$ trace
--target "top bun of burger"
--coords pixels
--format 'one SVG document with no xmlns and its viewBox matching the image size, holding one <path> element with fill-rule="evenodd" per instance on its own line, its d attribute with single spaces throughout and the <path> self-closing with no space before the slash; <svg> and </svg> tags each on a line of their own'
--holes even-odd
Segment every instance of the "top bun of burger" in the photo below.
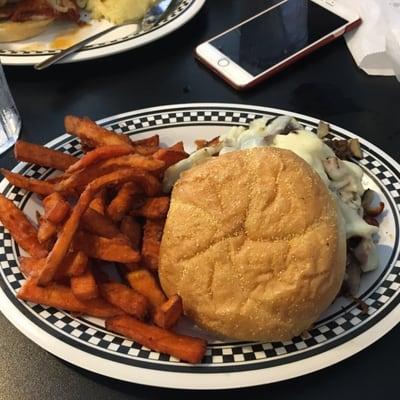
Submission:
<svg viewBox="0 0 400 400">
<path fill-rule="evenodd" d="M 336 209 L 336 204 L 322 180 L 307 163 L 291 151 L 274 148 L 258 148 L 224 154 L 191 169 L 183 174 L 174 187 L 161 245 L 159 275 L 161 284 L 168 297 L 176 293 L 182 297 L 186 314 L 200 326 L 220 336 L 243 340 L 277 341 L 288 340 L 309 328 L 336 297 L 344 278 L 346 251 L 346 238 L 342 221 Z"/>
</svg>

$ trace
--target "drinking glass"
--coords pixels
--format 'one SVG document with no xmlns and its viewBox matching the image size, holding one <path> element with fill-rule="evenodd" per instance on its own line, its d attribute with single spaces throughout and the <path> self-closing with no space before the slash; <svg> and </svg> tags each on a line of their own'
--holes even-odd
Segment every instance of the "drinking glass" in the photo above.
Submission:
<svg viewBox="0 0 400 400">
<path fill-rule="evenodd" d="M 4 153 L 8 149 L 15 143 L 18 138 L 21 128 L 21 119 L 9 89 L 5 75 L 0 60 L 0 154 Z"/>
</svg>

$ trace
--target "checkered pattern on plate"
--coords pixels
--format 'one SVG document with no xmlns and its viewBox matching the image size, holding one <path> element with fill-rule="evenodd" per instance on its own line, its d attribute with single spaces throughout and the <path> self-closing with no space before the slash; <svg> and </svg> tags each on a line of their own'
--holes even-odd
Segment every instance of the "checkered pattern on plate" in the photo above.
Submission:
<svg viewBox="0 0 400 400">
<path fill-rule="evenodd" d="M 390 270 L 385 272 L 385 276 L 371 289 L 363 299 L 369 307 L 368 314 L 363 314 L 355 304 L 345 308 L 339 314 L 316 326 L 308 332 L 287 342 L 261 343 L 225 343 L 209 345 L 203 364 L 212 366 L 239 365 L 263 360 L 270 361 L 286 356 L 300 354 L 304 351 L 326 345 L 333 346 L 335 342 L 374 318 L 386 304 L 396 298 L 398 302 L 400 287 L 400 261 L 395 259 Z M 104 351 L 110 354 L 172 365 L 185 365 L 172 357 L 152 351 L 136 343 L 113 334 L 90 322 L 72 316 L 68 313 L 54 308 L 27 303 L 27 306 L 34 317 L 40 319 L 64 336 Z M 140 132 L 149 131 L 153 128 L 202 124 L 215 125 L 246 125 L 253 120 L 266 114 L 255 112 L 247 112 L 224 109 L 219 110 L 197 109 L 190 109 L 179 111 L 165 111 L 129 116 L 104 124 L 108 128 L 124 134 L 133 135 Z M 25 280 L 19 269 L 16 260 L 18 253 L 8 232 L 0 225 L 0 270 L 2 278 L 14 295 Z M 384 161 L 371 153 L 364 145 L 365 158 L 360 162 L 364 170 L 379 180 L 390 194 L 397 208 L 397 215 L 400 208 L 400 179 L 385 165 Z M 15 187 L 8 185 L 3 192 L 18 205 L 23 207 L 31 195 Z M 74 138 L 69 138 L 53 146 L 71 154 L 80 154 L 80 143 Z M 37 178 L 45 177 L 50 172 L 44 168 L 30 165 L 22 169 L 25 175 Z M 299 119 L 310 130 L 315 130 L 315 125 Z M 333 132 L 333 137 L 346 137 L 343 133 Z"/>
</svg>

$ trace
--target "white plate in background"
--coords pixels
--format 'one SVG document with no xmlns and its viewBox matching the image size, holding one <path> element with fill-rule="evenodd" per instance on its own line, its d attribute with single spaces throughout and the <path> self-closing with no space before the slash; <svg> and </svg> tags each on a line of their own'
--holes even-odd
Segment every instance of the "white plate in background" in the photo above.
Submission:
<svg viewBox="0 0 400 400">
<path fill-rule="evenodd" d="M 121 27 L 101 37 L 61 62 L 72 62 L 88 60 L 103 57 L 133 49 L 139 47 L 163 37 L 182 26 L 198 13 L 206 0 L 177 0 L 175 9 L 165 19 L 161 21 L 152 29 L 145 33 L 136 31 L 136 25 L 132 25 Z M 3 65 L 32 65 L 43 61 L 50 56 L 60 51 L 59 47 L 67 47 L 113 25 L 105 20 L 96 21 L 86 17 L 89 23 L 87 26 L 78 27 L 72 23 L 58 21 L 53 24 L 42 34 L 27 40 L 10 43 L 0 43 L 0 59 Z"/>
</svg>

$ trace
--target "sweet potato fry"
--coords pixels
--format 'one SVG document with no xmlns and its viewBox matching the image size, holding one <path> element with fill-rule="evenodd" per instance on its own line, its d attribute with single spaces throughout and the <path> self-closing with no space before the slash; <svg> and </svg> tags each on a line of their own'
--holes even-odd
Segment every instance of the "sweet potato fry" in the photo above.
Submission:
<svg viewBox="0 0 400 400">
<path fill-rule="evenodd" d="M 37 236 L 39 243 L 43 244 L 53 237 L 57 234 L 57 227 L 55 223 L 48 221 L 45 217 L 41 217 L 38 229 L 38 233 Z"/>
<path fill-rule="evenodd" d="M 143 189 L 147 196 L 153 196 L 158 193 L 159 190 L 161 190 L 161 186 L 160 182 L 150 174 L 145 171 L 142 171 L 129 168 L 123 168 L 108 174 L 104 175 L 93 181 L 88 185 L 86 189 L 90 189 L 96 193 L 105 187 L 112 185 L 119 185 L 123 184 L 127 182 L 136 182 L 141 185 Z"/>
<path fill-rule="evenodd" d="M 106 210 L 106 191 L 107 190 L 103 189 L 96 194 L 94 198 L 90 204 L 90 208 L 91 208 L 96 211 L 100 214 L 104 215 Z"/>
<path fill-rule="evenodd" d="M 66 172 L 68 173 L 72 173 L 77 171 L 88 167 L 101 161 L 107 160 L 107 159 L 120 156 L 127 155 L 134 152 L 134 150 L 131 146 L 123 144 L 125 145 L 114 145 L 99 147 L 91 151 L 86 154 L 80 159 L 75 163 L 68 168 Z"/>
<path fill-rule="evenodd" d="M 82 193 L 77 203 L 73 209 L 71 214 L 64 225 L 54 245 L 47 258 L 44 266 L 39 275 L 39 279 L 38 281 L 40 285 L 47 285 L 53 278 L 56 273 L 58 268 L 64 257 L 67 254 L 75 233 L 78 228 L 80 219 L 88 207 L 96 191 L 89 187 Z"/>
<path fill-rule="evenodd" d="M 146 173 L 146 171 L 152 171 L 161 170 L 164 165 L 163 161 L 151 159 L 135 154 L 129 155 L 106 160 L 84 170 L 76 172 L 66 179 L 56 185 L 56 191 L 66 191 L 85 186 L 92 181 L 104 175 L 123 168 L 129 168 L 136 169 L 140 172 Z"/>
<path fill-rule="evenodd" d="M 196 148 L 196 150 L 199 150 L 205 147 L 207 147 L 207 140 L 203 139 L 197 139 L 199 140 L 195 140 Z"/>
<path fill-rule="evenodd" d="M 159 150 L 155 153 L 153 155 L 154 158 L 160 160 L 164 162 L 164 169 L 166 169 L 172 165 L 190 156 L 186 153 L 181 151 L 177 151 L 163 148 Z"/>
<path fill-rule="evenodd" d="M 161 189 L 161 183 L 152 175 L 145 171 L 138 170 L 134 169 L 125 168 L 123 169 L 119 169 L 110 174 L 104 175 L 95 180 L 91 182 L 89 186 L 97 191 L 108 185 L 117 185 L 122 184 L 128 182 L 134 182 L 140 185 L 144 191 L 146 195 L 152 197 L 160 193 Z"/>
<path fill-rule="evenodd" d="M 43 196 L 46 196 L 50 194 L 55 191 L 55 187 L 52 183 L 45 181 L 27 177 L 7 170 L 0 167 L 0 172 L 11 184 L 23 189 L 30 191 Z"/>
<path fill-rule="evenodd" d="M 209 141 L 201 139 L 200 140 L 196 140 L 195 143 L 197 147 L 197 151 L 198 150 L 205 147 L 211 147 L 216 146 L 220 143 L 219 136 L 217 136 L 210 140 Z"/>
<path fill-rule="evenodd" d="M 148 302 L 145 297 L 138 293 L 132 289 L 120 283 L 113 282 L 109 282 L 100 284 L 100 290 L 101 294 L 105 300 L 114 305 L 120 308 L 128 314 L 132 315 L 139 319 L 143 319 L 147 315 L 148 311 Z"/>
<path fill-rule="evenodd" d="M 140 224 L 131 216 L 125 216 L 121 222 L 120 229 L 123 234 L 128 238 L 133 249 L 137 250 L 141 247 L 142 233 L 142 229 Z"/>
<path fill-rule="evenodd" d="M 88 184 L 93 181 L 104 175 L 108 174 L 115 171 L 118 167 L 113 166 L 109 168 L 105 169 L 105 168 L 101 169 L 96 166 L 93 166 L 88 168 L 81 171 L 78 171 L 55 184 L 55 191 L 60 192 L 83 191 Z"/>
<path fill-rule="evenodd" d="M 131 207 L 134 198 L 140 188 L 134 182 L 130 182 L 123 185 L 119 190 L 107 208 L 107 215 L 114 221 L 120 221 L 129 210 Z"/>
<path fill-rule="evenodd" d="M 99 297 L 99 289 L 96 282 L 90 267 L 89 266 L 84 273 L 78 276 L 72 277 L 70 281 L 71 289 L 74 295 L 80 300 L 90 300 Z"/>
<path fill-rule="evenodd" d="M 178 321 L 183 314 L 183 306 L 181 297 L 179 295 L 175 295 L 170 298 L 163 304 L 157 308 L 153 318 L 154 323 L 160 327 L 166 329 L 171 329 Z"/>
<path fill-rule="evenodd" d="M 50 176 L 45 179 L 45 180 L 50 183 L 55 184 L 66 178 L 66 175 L 64 174 L 60 174 L 62 175 Z"/>
<path fill-rule="evenodd" d="M 167 299 L 160 287 L 156 279 L 151 272 L 145 269 L 141 268 L 136 270 L 130 271 L 125 275 L 126 279 L 131 287 L 139 293 L 146 297 L 149 301 L 151 305 L 153 310 L 162 305 Z"/>
<path fill-rule="evenodd" d="M 207 147 L 211 147 L 216 146 L 220 143 L 219 136 L 215 137 L 207 142 Z"/>
<path fill-rule="evenodd" d="M 57 281 L 62 281 L 72 277 L 82 275 L 86 269 L 88 261 L 88 257 L 82 252 L 71 252 L 66 255 L 61 264 L 55 275 L 54 280 Z M 44 266 L 47 259 L 43 258 L 38 259 L 30 257 L 24 257 L 20 256 L 19 259 L 20 269 L 23 274 L 27 277 L 31 276 L 33 277 L 37 277 Z"/>
<path fill-rule="evenodd" d="M 67 132 L 75 136 L 77 136 L 92 147 L 100 147 L 102 146 L 131 144 L 130 140 L 128 136 L 121 135 L 106 129 L 98 125 L 93 121 L 86 117 L 82 118 L 70 115 L 65 117 L 64 122 L 65 128 Z"/>
<path fill-rule="evenodd" d="M 170 200 L 167 196 L 159 197 L 147 198 L 145 202 L 142 206 L 131 211 L 131 215 L 136 216 L 140 216 L 145 217 L 149 219 L 154 219 L 165 218 L 168 212 Z"/>
<path fill-rule="evenodd" d="M 84 273 L 87 267 L 88 263 L 88 256 L 83 252 L 80 251 L 76 252 L 72 252 L 68 253 L 64 258 L 58 271 L 57 272 L 56 277 L 60 274 L 65 276 L 70 277 L 78 276 Z"/>
<path fill-rule="evenodd" d="M 63 197 L 60 193 L 55 192 L 43 198 L 43 204 L 45 212 L 44 217 L 49 221 L 55 224 L 61 223 L 67 216 L 70 210 L 70 205 Z"/>
<path fill-rule="evenodd" d="M 43 216 L 39 217 L 38 238 L 39 242 L 43 244 L 47 244 L 51 246 L 54 239 L 57 233 L 58 229 L 57 224 L 61 223 L 66 217 L 70 209 L 69 205 L 59 193 L 55 192 L 43 198 L 43 203 L 45 211 Z M 46 248 L 50 248 L 47 245 Z"/>
<path fill-rule="evenodd" d="M 136 251 L 129 245 L 125 242 L 118 239 L 110 239 L 94 235 L 81 231 L 76 233 L 76 236 L 74 242 L 74 250 L 79 250 L 84 252 L 90 257 L 106 261 L 118 262 L 122 263 L 137 262 L 140 260 L 140 253 Z"/>
<path fill-rule="evenodd" d="M 159 147 L 157 146 L 149 146 L 137 145 L 139 146 L 135 146 L 135 153 L 142 156 L 150 156 L 157 152 L 159 149 Z"/>
<path fill-rule="evenodd" d="M 107 318 L 118 315 L 125 314 L 122 310 L 110 304 L 101 298 L 98 298 L 86 301 L 82 301 L 76 298 L 70 288 L 59 284 L 53 283 L 46 287 L 38 286 L 36 278 L 29 278 L 20 289 L 17 295 L 19 299 L 66 310 L 72 312 L 88 315 L 101 318 Z"/>
<path fill-rule="evenodd" d="M 149 269 L 154 270 L 158 269 L 159 256 L 160 246 L 163 230 L 164 224 L 164 220 L 153 220 L 147 219 L 144 228 L 143 240 L 142 245 L 142 258 L 144 263 Z"/>
<path fill-rule="evenodd" d="M 81 138 L 80 137 L 81 145 L 81 149 L 84 154 L 85 154 L 93 150 L 95 148 L 90 143 Z"/>
<path fill-rule="evenodd" d="M 77 158 L 71 155 L 39 145 L 27 142 L 22 140 L 18 140 L 14 147 L 14 152 L 15 158 L 19 161 L 23 161 L 39 165 L 45 167 L 53 168 L 59 170 L 64 171 L 78 160 Z"/>
<path fill-rule="evenodd" d="M 4 195 L 0 194 L 0 221 L 10 233 L 19 246 L 20 246 L 33 257 L 38 258 L 46 257 L 47 251 L 44 246 L 40 244 L 37 238 L 37 231 L 25 215 L 11 200 L 7 199 Z"/>
<path fill-rule="evenodd" d="M 21 256 L 20 258 L 19 256 L 19 266 L 21 271 L 24 275 L 26 277 L 30 277 L 30 276 L 34 277 L 38 275 L 40 271 L 43 267 L 45 262 L 45 258 L 40 258 L 40 259 L 29 257 L 25 257 Z"/>
<path fill-rule="evenodd" d="M 89 207 L 82 216 L 80 226 L 85 230 L 93 234 L 107 238 L 111 239 L 114 238 L 124 238 L 120 231 L 108 217 L 101 214 Z"/>
<path fill-rule="evenodd" d="M 139 343 L 153 350 L 169 354 L 179 359 L 193 364 L 201 362 L 206 350 L 206 342 L 199 338 L 180 335 L 174 333 L 155 326 L 146 324 L 127 315 L 106 319 L 106 329 L 110 330 L 130 338 Z"/>
<path fill-rule="evenodd" d="M 183 141 L 180 141 L 169 147 L 167 148 L 170 150 L 174 151 L 183 152 L 185 153 L 184 145 Z"/>
<path fill-rule="evenodd" d="M 159 135 L 154 135 L 152 136 L 147 138 L 135 140 L 132 140 L 132 137 L 131 140 L 131 144 L 136 147 L 137 146 L 156 147 L 158 147 L 160 143 L 159 142 Z"/>
<path fill-rule="evenodd" d="M 153 158 L 146 157 L 138 154 L 130 154 L 122 156 L 108 159 L 98 164 L 97 167 L 101 169 L 105 169 L 116 166 L 120 167 L 137 168 L 146 171 L 158 171 L 164 168 L 164 162 L 161 160 L 157 160 Z"/>
<path fill-rule="evenodd" d="M 120 184 L 138 179 L 142 185 L 142 181 L 149 184 L 146 188 L 149 192 L 154 191 L 150 189 L 159 189 L 160 184 L 154 177 L 141 171 L 129 170 L 125 169 L 100 177 L 89 184 L 81 195 L 78 201 L 73 209 L 71 214 L 65 223 L 61 232 L 58 237 L 56 242 L 47 258 L 46 263 L 39 276 L 39 284 L 44 285 L 48 284 L 54 276 L 60 263 L 68 251 L 75 233 L 78 228 L 80 219 L 85 212 L 97 192 L 109 185 Z M 125 248 L 125 253 L 121 254 L 125 256 L 123 262 L 136 262 L 141 256 L 132 249 L 129 253 Z M 106 255 L 110 254 L 110 250 L 105 250 Z M 107 242 L 111 239 L 102 239 Z M 150 179 L 154 178 L 155 182 Z"/>
<path fill-rule="evenodd" d="M 44 207 L 45 211 L 50 211 L 61 199 L 61 201 L 65 199 L 59 194 L 60 193 L 54 192 L 49 195 L 43 198 L 42 202 Z"/>
</svg>

